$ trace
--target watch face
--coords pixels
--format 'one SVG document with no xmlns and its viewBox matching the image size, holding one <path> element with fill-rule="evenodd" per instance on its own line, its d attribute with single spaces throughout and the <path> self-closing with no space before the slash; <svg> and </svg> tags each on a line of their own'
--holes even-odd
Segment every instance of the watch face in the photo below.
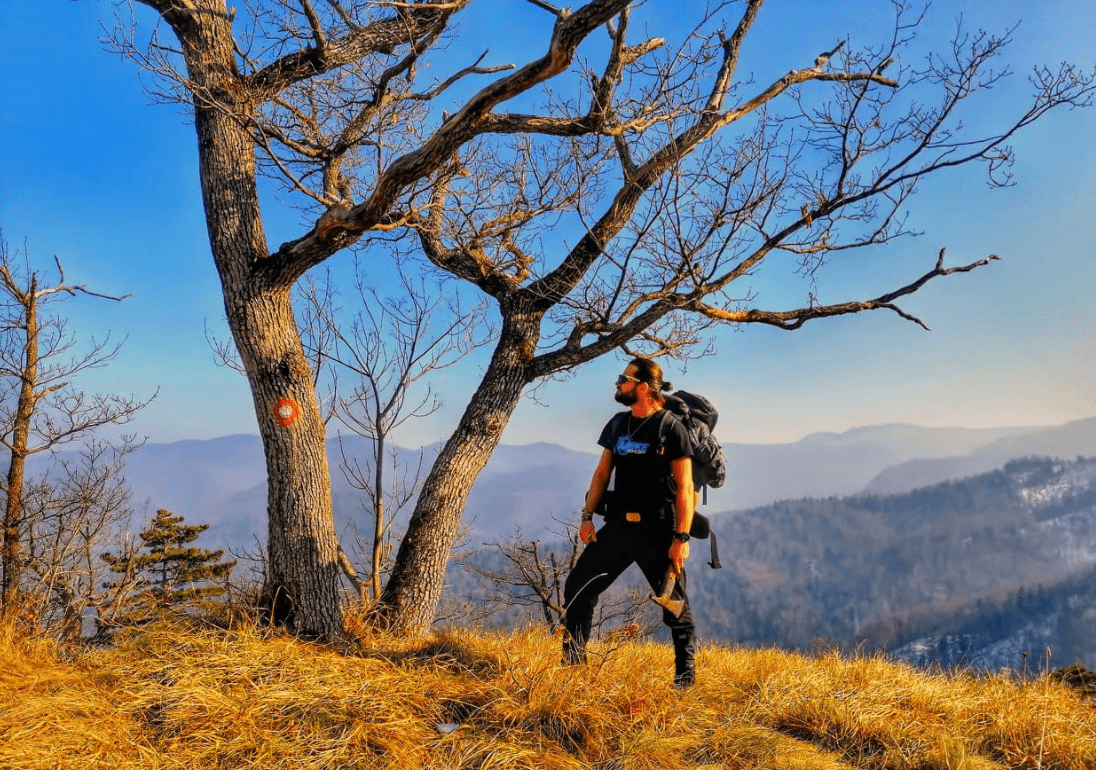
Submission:
<svg viewBox="0 0 1096 770">
<path fill-rule="evenodd" d="M 690 539 L 690 533 L 677 532 L 673 535 L 675 539 L 681 542 L 688 542 Z"/>
</svg>

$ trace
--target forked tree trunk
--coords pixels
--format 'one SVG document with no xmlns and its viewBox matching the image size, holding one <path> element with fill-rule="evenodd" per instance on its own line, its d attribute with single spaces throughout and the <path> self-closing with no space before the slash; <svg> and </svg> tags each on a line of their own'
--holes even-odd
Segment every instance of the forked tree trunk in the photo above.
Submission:
<svg viewBox="0 0 1096 770">
<path fill-rule="evenodd" d="M 409 635 L 425 634 L 434 621 L 441 596 L 446 569 L 471 486 L 493 453 L 529 379 L 527 366 L 540 335 L 540 314 L 506 309 L 505 304 L 502 336 L 486 372 L 456 430 L 442 449 L 427 478 L 397 555 L 393 570 L 381 599 L 378 615 L 381 623 L 394 632 Z"/>
<path fill-rule="evenodd" d="M 221 103 L 232 103 L 234 68 L 230 32 L 217 26 L 231 24 L 227 19 L 211 17 L 198 23 L 196 34 L 184 35 L 188 67 L 196 86 L 195 113 L 203 198 L 212 252 L 221 279 L 228 322 L 250 385 L 264 449 L 268 475 L 269 550 L 264 594 L 272 619 L 308 637 L 334 638 L 343 631 L 338 592 L 340 578 L 323 423 L 291 306 L 291 290 L 296 277 L 263 268 L 268 252 L 257 192 L 253 139 L 242 125 L 201 97 L 205 92 Z"/>
</svg>

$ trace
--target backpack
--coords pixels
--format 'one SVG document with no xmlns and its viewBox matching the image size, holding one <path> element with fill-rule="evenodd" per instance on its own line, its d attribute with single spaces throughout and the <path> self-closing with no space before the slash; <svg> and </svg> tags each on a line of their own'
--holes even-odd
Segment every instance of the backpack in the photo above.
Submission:
<svg viewBox="0 0 1096 770">
<path fill-rule="evenodd" d="M 680 390 L 665 398 L 664 408 L 682 423 L 689 435 L 693 446 L 692 469 L 694 487 L 703 493 L 703 503 L 707 504 L 707 487 L 718 488 L 724 484 L 726 477 L 726 457 L 719 442 L 712 433 L 718 420 L 718 412 L 709 400 L 699 395 Z M 698 512 L 694 512 L 693 523 L 689 534 L 699 539 L 710 539 L 711 557 L 709 564 L 713 569 L 721 569 L 715 533 L 711 531 L 710 520 Z M 666 420 L 664 417 L 660 429 L 661 442 L 665 442 Z"/>
<path fill-rule="evenodd" d="M 692 468 L 694 485 L 698 491 L 703 491 L 703 503 L 707 504 L 707 487 L 718 488 L 724 484 L 726 477 L 726 458 L 719 442 L 713 434 L 718 418 L 718 413 L 714 406 L 703 396 L 679 390 L 672 395 L 665 397 L 665 409 L 674 415 L 682 423 L 689 435 L 693 446 L 693 457 Z"/>
</svg>

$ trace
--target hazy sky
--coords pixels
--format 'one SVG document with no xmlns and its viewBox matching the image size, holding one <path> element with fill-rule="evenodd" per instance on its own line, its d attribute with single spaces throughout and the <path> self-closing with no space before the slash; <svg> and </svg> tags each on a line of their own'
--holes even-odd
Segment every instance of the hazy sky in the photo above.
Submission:
<svg viewBox="0 0 1096 770">
<path fill-rule="evenodd" d="M 946 174 L 923 186 L 910 209 L 910 225 L 924 235 L 836 262 L 820 278 L 822 300 L 869 298 L 929 271 L 942 247 L 954 266 L 996 253 L 1004 259 L 974 273 L 937 280 L 901 304 L 933 327 L 929 333 L 885 311 L 811 323 L 793 334 L 757 327 L 721 331 L 716 340 L 718 355 L 689 363 L 687 373 L 668 363 L 667 378 L 713 398 L 722 411 L 720 438 L 728 442 L 791 442 L 808 434 L 890 422 L 975 427 L 1060 423 L 1096 415 L 1096 254 L 1096 109 L 1055 113 L 1018 137 L 1014 188 L 988 190 L 980 170 Z M 107 294 L 134 294 L 122 304 L 79 298 L 66 306 L 80 335 L 128 337 L 118 362 L 84 381 L 88 389 L 160 394 L 136 425 L 154 443 L 257 431 L 250 397 L 241 375 L 216 366 L 205 331 L 224 336 L 222 302 L 202 219 L 193 129 L 180 106 L 153 104 L 142 89 L 138 71 L 98 42 L 112 5 L 78 0 L 0 0 L 0 226 L 10 245 L 22 249 L 24 237 L 39 267 L 60 256 L 70 279 Z M 1068 0 L 978 2 L 938 1 L 924 35 L 944 44 L 958 15 L 968 27 L 1000 32 L 1019 21 L 1009 63 L 1016 74 L 971 119 L 991 121 L 1016 111 L 1032 64 L 1072 60 L 1091 70 L 1095 59 L 1096 3 Z M 747 64 L 761 80 L 792 67 L 803 67 L 845 35 L 861 43 L 888 17 L 889 2 L 769 1 L 746 48 Z M 589 450 L 613 405 L 611 381 L 623 362 L 617 357 L 581 368 L 569 381 L 547 384 L 518 409 L 504 437 L 507 444 L 549 441 Z M 403 433 L 401 444 L 417 444 L 445 438 L 472 391 L 481 363 L 474 360 L 436 380 L 447 408 Z M 493 61 L 516 61 L 521 51 L 518 31 L 545 15 L 525 0 L 484 0 L 477 24 L 494 24 L 502 34 Z M 267 228 L 273 245 L 308 230 L 270 199 Z M 774 306 L 805 291 L 794 279 L 771 295 Z"/>
</svg>

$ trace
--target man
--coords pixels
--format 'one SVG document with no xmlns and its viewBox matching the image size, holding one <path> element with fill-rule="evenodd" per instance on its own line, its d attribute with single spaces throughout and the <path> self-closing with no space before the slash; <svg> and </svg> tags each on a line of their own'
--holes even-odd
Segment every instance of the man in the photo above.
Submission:
<svg viewBox="0 0 1096 770">
<path fill-rule="evenodd" d="M 629 411 L 616 414 L 605 427 L 598 442 L 603 452 L 587 493 L 579 534 L 585 548 L 565 584 L 565 618 L 564 663 L 583 663 L 597 599 L 630 564 L 636 563 L 656 592 L 660 592 L 670 566 L 677 576 L 671 599 L 685 601 L 680 618 L 665 610 L 662 618 L 671 631 L 675 652 L 675 686 L 686 687 L 695 683 L 695 628 L 686 593 L 685 563 L 690 551 L 689 534 L 696 502 L 691 469 L 692 448 L 688 433 L 676 417 L 663 409 L 663 391 L 672 387 L 663 381 L 660 366 L 649 359 L 634 358 L 617 379 L 615 400 L 629 407 Z M 591 515 L 602 503 L 614 472 L 615 481 L 602 529 L 596 532 Z"/>
</svg>

